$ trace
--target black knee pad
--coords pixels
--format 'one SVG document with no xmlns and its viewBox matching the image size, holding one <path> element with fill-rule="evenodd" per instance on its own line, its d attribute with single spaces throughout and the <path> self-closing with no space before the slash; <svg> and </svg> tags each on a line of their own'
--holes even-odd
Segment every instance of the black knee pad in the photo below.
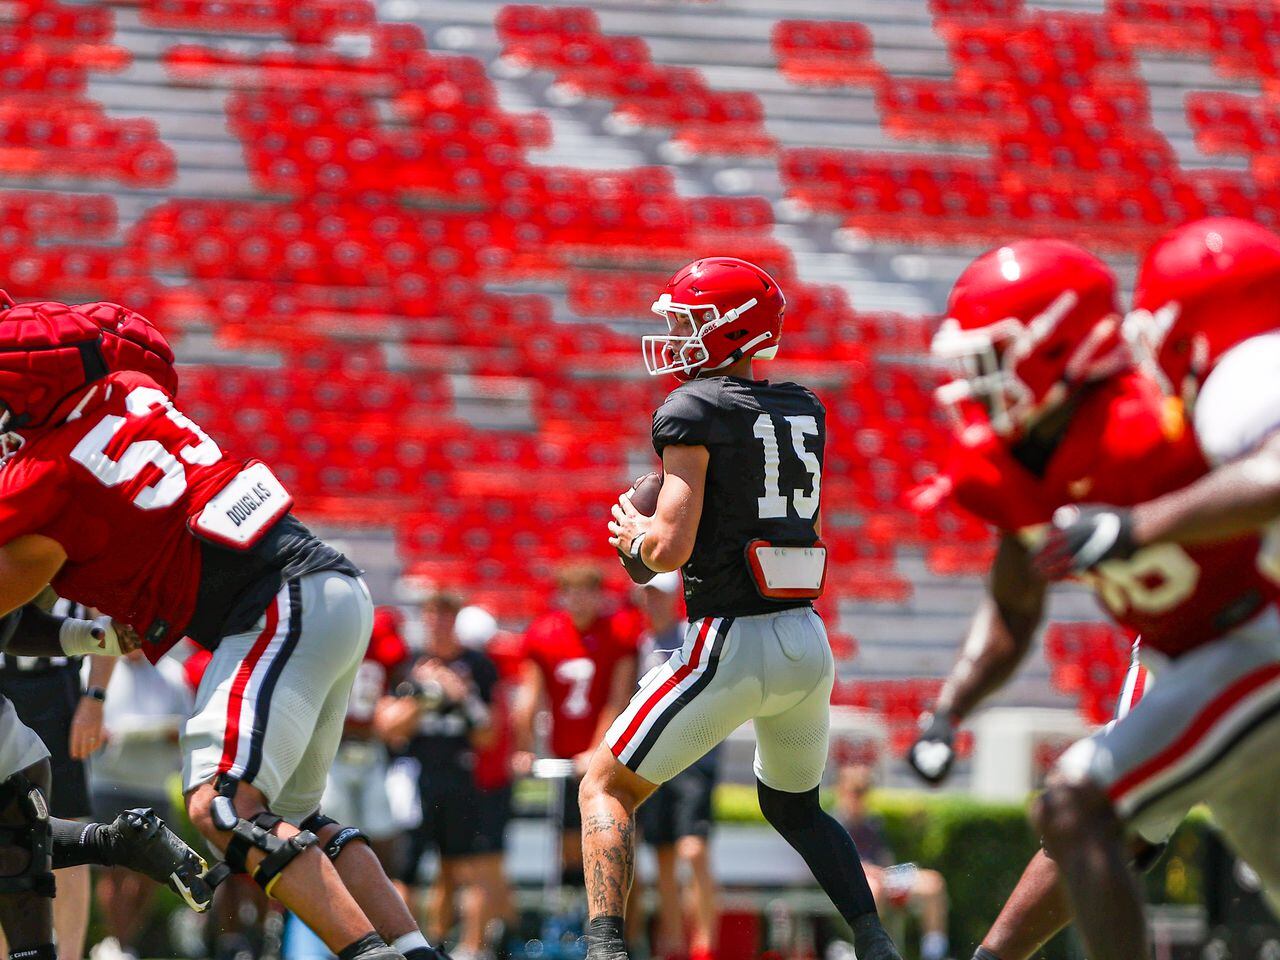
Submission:
<svg viewBox="0 0 1280 960">
<path fill-rule="evenodd" d="M 813 825 L 822 812 L 820 804 L 818 787 L 802 793 L 793 793 L 776 790 L 757 780 L 758 800 L 763 814 L 768 822 L 785 837 L 789 831 L 806 828 Z"/>
<path fill-rule="evenodd" d="M 315 834 L 306 829 L 287 839 L 282 839 L 271 832 L 284 818 L 267 811 L 260 812 L 250 819 L 240 818 L 234 808 L 234 798 L 239 782 L 233 778 L 223 775 L 216 784 L 220 795 L 214 798 L 211 813 L 215 827 L 232 834 L 225 853 L 224 862 L 231 873 L 249 873 L 268 896 L 275 882 L 287 866 L 304 851 L 319 842 Z M 247 863 L 248 853 L 255 848 L 266 854 L 256 868 L 250 870 Z"/>
<path fill-rule="evenodd" d="M 334 863 L 347 844 L 354 841 L 359 841 L 371 846 L 369 839 L 365 833 L 356 827 L 343 827 L 335 820 L 317 811 L 300 824 L 301 829 L 317 835 L 326 827 L 336 825 L 341 827 L 337 833 L 328 841 L 324 843 L 323 850 L 326 856 Z"/>
<path fill-rule="evenodd" d="M 51 898 L 55 896 L 54 878 L 52 873 L 51 836 L 48 810 L 43 790 L 24 771 L 14 774 L 0 783 L 0 846 L 21 851 L 26 866 L 0 877 L 0 893 L 28 892 Z M 39 779 L 41 770 L 33 769 L 32 773 Z M 43 770 L 47 775 L 48 763 L 43 761 Z"/>
</svg>

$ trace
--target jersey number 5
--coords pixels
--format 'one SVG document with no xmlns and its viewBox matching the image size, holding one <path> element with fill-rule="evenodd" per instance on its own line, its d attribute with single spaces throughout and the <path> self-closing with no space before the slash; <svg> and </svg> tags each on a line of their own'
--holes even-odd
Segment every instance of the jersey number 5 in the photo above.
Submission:
<svg viewBox="0 0 1280 960">
<path fill-rule="evenodd" d="M 780 492 L 781 459 L 774 420 L 768 413 L 761 413 L 754 423 L 754 436 L 762 441 L 764 449 L 764 495 L 758 498 L 758 514 L 760 519 L 781 518 L 787 516 L 789 499 Z M 816 420 L 812 415 L 784 417 L 789 427 L 791 444 L 796 456 L 812 479 L 812 488 L 807 494 L 801 488 L 793 489 L 790 500 L 801 519 L 813 519 L 816 515 L 820 500 L 821 465 L 816 455 L 805 448 L 804 437 L 819 435 Z"/>
<path fill-rule="evenodd" d="M 118 460 L 112 460 L 105 451 L 116 434 L 127 422 L 127 417 L 107 415 L 82 438 L 71 453 L 71 458 L 85 467 L 105 486 L 114 487 L 133 480 L 148 466 L 154 466 L 162 474 L 157 480 L 137 493 L 132 502 L 143 510 L 161 509 L 177 501 L 187 489 L 186 472 L 183 464 L 204 465 L 216 463 L 223 455 L 218 445 L 194 423 L 174 407 L 165 394 L 150 387 L 137 387 L 125 398 L 128 416 L 145 416 L 157 408 L 163 409 L 168 419 L 179 428 L 190 433 L 192 438 L 179 449 L 176 456 L 157 439 L 137 440 L 126 447 Z"/>
</svg>

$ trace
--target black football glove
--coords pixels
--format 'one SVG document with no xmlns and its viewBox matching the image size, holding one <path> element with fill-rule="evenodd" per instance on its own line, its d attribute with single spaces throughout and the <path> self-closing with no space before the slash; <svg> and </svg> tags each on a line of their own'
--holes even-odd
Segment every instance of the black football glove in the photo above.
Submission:
<svg viewBox="0 0 1280 960">
<path fill-rule="evenodd" d="M 1129 559 L 1139 548 L 1133 537 L 1131 512 L 1128 508 L 1108 506 L 1071 506 L 1062 507 L 1055 511 L 1046 540 L 1033 559 L 1034 566 L 1041 575 L 1050 580 L 1058 580 L 1089 571 L 1105 561 Z"/>
<path fill-rule="evenodd" d="M 950 718 L 944 714 L 924 713 L 919 720 L 920 734 L 907 752 L 906 761 L 916 774 L 931 785 L 938 785 L 948 776 L 955 758 L 954 742 L 955 730 Z"/>
</svg>

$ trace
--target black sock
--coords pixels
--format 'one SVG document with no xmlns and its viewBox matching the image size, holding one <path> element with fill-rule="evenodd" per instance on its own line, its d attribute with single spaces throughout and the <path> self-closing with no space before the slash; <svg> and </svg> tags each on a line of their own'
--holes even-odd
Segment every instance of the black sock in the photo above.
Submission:
<svg viewBox="0 0 1280 960">
<path fill-rule="evenodd" d="M 876 917 L 875 903 L 855 845 L 848 832 L 820 807 L 817 788 L 803 793 L 779 792 L 758 781 L 758 794 L 762 811 L 768 821 L 803 858 L 814 876 L 847 923 L 857 931 L 857 920 L 866 916 Z"/>
<path fill-rule="evenodd" d="M 624 937 L 624 921 L 622 916 L 600 916 L 590 919 L 585 932 L 588 948 L 588 956 L 593 960 L 597 957 L 610 958 L 620 954 L 626 956 L 626 947 Z"/>
<path fill-rule="evenodd" d="M 49 943 L 25 948 L 12 948 L 9 953 L 10 960 L 59 960 L 55 944 Z"/>
<path fill-rule="evenodd" d="M 52 866 L 56 869 L 87 864 L 110 866 L 116 864 L 112 853 L 111 834 L 104 829 L 106 824 L 86 823 L 50 817 Z"/>
<path fill-rule="evenodd" d="M 973 956 L 973 960 L 1001 960 L 998 956 L 983 946 L 980 945 L 976 950 Z"/>
<path fill-rule="evenodd" d="M 353 960 L 366 953 L 378 950 L 389 951 L 387 944 L 376 932 L 370 932 L 349 945 L 338 952 L 338 960 Z"/>
<path fill-rule="evenodd" d="M 878 915 L 872 913 L 860 917 L 852 925 L 855 952 L 859 960 L 901 960 L 900 954 L 881 924 Z"/>
</svg>

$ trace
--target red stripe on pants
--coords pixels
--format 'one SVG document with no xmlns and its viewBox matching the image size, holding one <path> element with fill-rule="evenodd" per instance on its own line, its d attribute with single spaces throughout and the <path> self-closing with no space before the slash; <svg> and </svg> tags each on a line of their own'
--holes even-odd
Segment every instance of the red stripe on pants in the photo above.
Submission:
<svg viewBox="0 0 1280 960">
<path fill-rule="evenodd" d="M 238 750 L 240 724 L 245 690 L 256 667 L 277 629 L 279 617 L 279 601 L 277 596 L 267 609 L 265 626 L 246 657 L 240 663 L 230 692 L 227 710 L 227 723 L 224 735 L 224 749 L 218 769 L 220 773 L 228 772 L 234 764 Z"/>
<path fill-rule="evenodd" d="M 669 692 L 690 675 L 698 662 L 713 620 L 710 616 L 704 622 L 688 661 L 676 670 L 650 697 L 633 718 L 631 722 L 612 748 L 616 757 L 629 744 L 636 732 L 656 706 Z"/>
<path fill-rule="evenodd" d="M 1117 781 L 1108 792 L 1112 801 L 1116 802 L 1133 789 L 1171 766 L 1193 749 L 1220 718 L 1239 702 L 1280 675 L 1280 664 L 1272 664 L 1239 678 L 1195 716 L 1191 724 L 1173 743 Z"/>
</svg>

